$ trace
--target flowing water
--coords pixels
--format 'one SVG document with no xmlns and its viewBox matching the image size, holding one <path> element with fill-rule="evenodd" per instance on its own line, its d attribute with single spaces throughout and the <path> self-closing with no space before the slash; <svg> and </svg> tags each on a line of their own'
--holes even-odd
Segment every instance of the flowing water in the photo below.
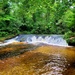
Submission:
<svg viewBox="0 0 75 75">
<path fill-rule="evenodd" d="M 15 44 L 15 43 L 7 45 L 2 45 L 0 48 L 0 75 L 75 75 L 75 47 L 68 47 L 68 45 L 66 41 L 61 37 L 63 36 L 57 35 L 46 36 L 44 35 L 41 36 L 37 35 L 38 36 L 34 35 L 21 35 L 19 36 L 18 36 L 14 38 L 7 40 L 5 40 L 5 43 L 16 41 L 21 42 L 25 42 L 23 43 L 19 43 Z"/>
<path fill-rule="evenodd" d="M 12 43 L 13 42 L 25 42 L 29 44 L 39 45 L 40 44 L 44 44 L 51 45 L 64 46 L 68 46 L 67 42 L 63 39 L 62 35 L 20 35 L 18 36 L 17 36 L 11 39 L 7 40 L 5 40 L 5 43 L 1 44 L 0 45 L 1 46 L 7 45 Z"/>
</svg>

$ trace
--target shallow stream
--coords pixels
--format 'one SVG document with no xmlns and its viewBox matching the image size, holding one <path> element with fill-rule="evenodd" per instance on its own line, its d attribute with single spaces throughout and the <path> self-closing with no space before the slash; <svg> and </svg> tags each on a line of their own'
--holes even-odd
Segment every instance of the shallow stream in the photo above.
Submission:
<svg viewBox="0 0 75 75">
<path fill-rule="evenodd" d="M 27 43 L 21 43 L 21 41 L 23 42 L 24 42 L 24 39 L 23 41 L 21 40 L 17 40 L 19 39 L 17 38 L 21 39 L 22 37 L 20 38 L 18 37 L 17 36 L 15 40 L 19 41 L 19 43 L 17 42 L 15 45 L 15 43 L 11 44 L 13 43 L 6 45 L 2 45 L 0 48 L 0 75 L 75 75 L 75 47 L 68 47 L 68 44 L 67 44 L 65 40 L 64 42 L 61 46 L 60 43 L 62 43 L 61 39 L 59 43 L 59 40 L 56 42 L 60 44 L 58 46 L 58 44 L 56 45 L 54 41 L 54 45 L 51 45 L 51 42 L 50 44 L 44 40 L 47 37 L 42 36 L 45 38 L 43 39 L 40 38 L 41 42 L 40 44 L 38 39 L 37 41 L 38 37 L 39 38 L 38 36 L 37 39 L 34 37 L 32 35 L 32 37 L 28 39 L 28 41 L 25 40 Z M 36 43 L 32 43 L 33 41 L 34 40 L 36 41 Z M 10 41 L 10 40 L 6 40 L 5 44 L 6 43 L 8 42 L 6 41 Z M 53 39 L 56 40 L 56 39 L 57 38 Z M 49 40 L 48 37 L 47 39 Z M 34 39 L 32 39 L 33 37 Z"/>
</svg>

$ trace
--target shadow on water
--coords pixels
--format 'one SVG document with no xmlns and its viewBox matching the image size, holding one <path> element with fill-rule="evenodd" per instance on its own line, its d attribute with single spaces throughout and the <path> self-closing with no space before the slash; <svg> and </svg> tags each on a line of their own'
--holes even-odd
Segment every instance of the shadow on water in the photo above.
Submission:
<svg viewBox="0 0 75 75">
<path fill-rule="evenodd" d="M 15 56 L 22 54 L 25 52 L 32 50 L 33 50 L 39 46 L 35 46 L 30 44 L 24 44 L 20 45 L 22 44 L 18 45 L 12 45 L 14 44 L 6 46 L 0 48 L 0 59 L 2 59 Z"/>
</svg>

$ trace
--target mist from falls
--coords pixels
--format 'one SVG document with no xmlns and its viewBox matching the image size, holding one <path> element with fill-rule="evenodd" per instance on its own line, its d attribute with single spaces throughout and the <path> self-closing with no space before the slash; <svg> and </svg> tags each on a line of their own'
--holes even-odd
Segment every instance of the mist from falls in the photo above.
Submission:
<svg viewBox="0 0 75 75">
<path fill-rule="evenodd" d="M 31 35 L 33 34 L 29 35 L 24 35 L 26 34 L 22 35 L 19 35 L 11 39 L 5 40 L 4 43 L 0 44 L 0 46 L 4 46 L 10 44 L 14 42 L 24 42 L 28 44 L 41 45 L 50 45 L 63 46 L 68 47 L 68 42 L 67 44 L 66 40 L 63 39 L 62 35 Z"/>
</svg>

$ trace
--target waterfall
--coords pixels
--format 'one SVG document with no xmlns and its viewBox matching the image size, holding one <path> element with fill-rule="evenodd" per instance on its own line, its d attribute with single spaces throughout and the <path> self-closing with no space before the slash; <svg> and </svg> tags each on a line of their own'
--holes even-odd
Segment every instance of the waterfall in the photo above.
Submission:
<svg viewBox="0 0 75 75">
<path fill-rule="evenodd" d="M 68 46 L 67 42 L 61 37 L 63 36 L 56 35 L 52 35 L 50 36 L 39 36 L 37 39 L 37 36 L 28 37 L 26 40 L 27 43 L 36 45 L 42 43 L 46 44 L 51 45 L 64 46 Z"/>
<path fill-rule="evenodd" d="M 68 47 L 68 45 L 66 41 L 66 40 L 63 39 L 62 35 L 34 35 L 32 34 L 28 35 L 22 34 L 24 35 L 19 35 L 11 39 L 5 40 L 4 43 L 0 44 L 0 46 L 4 46 L 10 44 L 14 42 L 27 42 L 28 44 L 32 44 L 36 45 L 45 44 L 50 45 L 63 46 Z"/>
</svg>

